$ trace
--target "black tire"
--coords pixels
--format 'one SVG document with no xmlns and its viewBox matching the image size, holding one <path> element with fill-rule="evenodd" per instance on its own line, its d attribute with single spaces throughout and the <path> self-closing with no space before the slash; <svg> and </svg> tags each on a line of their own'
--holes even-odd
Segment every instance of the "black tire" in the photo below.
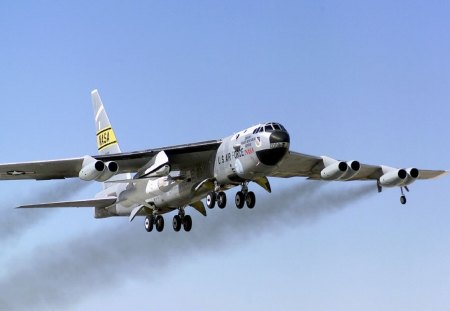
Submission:
<svg viewBox="0 0 450 311">
<path fill-rule="evenodd" d="M 217 196 L 217 201 L 218 207 L 222 209 L 226 207 L 227 200 L 225 192 L 219 192 Z"/>
<path fill-rule="evenodd" d="M 254 192 L 248 192 L 245 199 L 247 207 L 251 209 L 254 208 L 256 202 L 256 198 Z"/>
<path fill-rule="evenodd" d="M 183 227 L 186 232 L 189 232 L 192 228 L 192 219 L 190 215 L 185 215 L 183 219 Z"/>
<path fill-rule="evenodd" d="M 180 216 L 179 215 L 175 215 L 173 218 L 173 223 L 172 221 L 174 231 L 177 232 L 179 232 L 181 228 L 182 225 L 182 221 Z"/>
<path fill-rule="evenodd" d="M 159 214 L 156 218 L 155 224 L 156 228 L 156 229 L 158 232 L 162 232 L 164 228 L 164 218 L 160 215 Z"/>
<path fill-rule="evenodd" d="M 407 201 L 405 196 L 401 196 L 400 199 L 401 204 L 404 204 L 402 205 L 406 204 Z"/>
<path fill-rule="evenodd" d="M 154 217 L 152 216 L 146 216 L 145 221 L 145 228 L 147 232 L 151 232 L 153 229 L 154 221 Z"/>
<path fill-rule="evenodd" d="M 206 203 L 209 209 L 210 207 L 210 209 L 214 208 L 216 201 L 216 196 L 215 192 L 212 192 L 208 193 L 208 194 L 206 198 Z"/>
<path fill-rule="evenodd" d="M 243 192 L 240 191 L 236 193 L 235 200 L 236 207 L 239 209 L 242 209 L 245 203 L 245 200 Z"/>
</svg>

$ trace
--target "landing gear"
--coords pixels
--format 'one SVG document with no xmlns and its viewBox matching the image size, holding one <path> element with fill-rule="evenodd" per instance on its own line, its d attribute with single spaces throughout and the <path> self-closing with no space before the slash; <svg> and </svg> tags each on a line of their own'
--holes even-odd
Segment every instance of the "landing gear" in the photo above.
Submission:
<svg viewBox="0 0 450 311">
<path fill-rule="evenodd" d="M 186 232 L 189 232 L 192 228 L 192 219 L 190 215 L 185 215 L 184 210 L 185 209 L 181 208 L 180 207 L 178 215 L 173 216 L 173 223 L 172 221 L 174 232 L 179 232 L 180 231 L 182 226 Z"/>
<path fill-rule="evenodd" d="M 175 232 L 179 232 L 181 228 L 182 222 L 182 220 L 180 216 L 179 215 L 175 215 L 173 218 L 173 223 L 172 221 L 173 228 Z"/>
<path fill-rule="evenodd" d="M 153 230 L 153 226 L 155 221 L 154 216 L 146 216 L 145 221 L 145 228 L 147 232 L 151 232 Z"/>
<path fill-rule="evenodd" d="M 206 198 L 206 203 L 209 209 L 210 207 L 210 209 L 214 208 L 216 201 L 216 194 L 215 192 L 212 192 L 208 193 L 208 194 Z"/>
<path fill-rule="evenodd" d="M 188 232 L 191 230 L 192 226 L 192 219 L 190 215 L 186 215 L 185 217 L 184 215 L 183 222 L 183 226 L 185 231 Z"/>
<path fill-rule="evenodd" d="M 218 207 L 222 209 L 225 208 L 227 201 L 226 195 L 225 192 L 219 192 L 217 196 L 217 201 Z"/>
<path fill-rule="evenodd" d="M 222 209 L 225 208 L 227 201 L 226 195 L 225 192 L 221 191 L 217 193 L 215 192 L 209 192 L 206 198 L 206 204 L 210 209 L 214 208 L 216 202 L 217 200 L 218 207 Z"/>
<path fill-rule="evenodd" d="M 256 202 L 256 198 L 254 192 L 248 191 L 248 188 L 247 183 L 243 183 L 242 186 L 242 190 L 237 192 L 235 198 L 235 203 L 237 208 L 240 209 L 246 204 L 248 208 L 252 209 L 253 208 L 254 208 Z"/>
<path fill-rule="evenodd" d="M 245 199 L 244 192 L 240 191 L 236 193 L 235 200 L 236 207 L 239 209 L 242 209 L 243 205 L 244 207 Z"/>
<path fill-rule="evenodd" d="M 406 204 L 407 200 L 406 201 L 406 196 L 402 195 L 400 198 L 401 205 L 402 204 Z"/>
<path fill-rule="evenodd" d="M 407 186 L 404 186 L 404 187 L 400 187 L 401 193 L 400 201 L 402 205 L 406 204 L 407 200 L 405 194 L 404 196 L 403 188 L 405 188 L 406 191 L 409 192 L 409 190 Z"/>
<path fill-rule="evenodd" d="M 162 232 L 164 228 L 164 218 L 160 215 L 158 215 L 155 220 L 155 225 L 156 229 L 158 232 Z"/>
<path fill-rule="evenodd" d="M 248 192 L 245 199 L 247 207 L 251 209 L 254 208 L 256 202 L 256 198 L 254 192 Z"/>
<path fill-rule="evenodd" d="M 404 189 L 408 192 L 409 192 L 409 188 L 406 186 L 400 186 L 400 187 L 401 192 L 400 201 L 402 205 L 406 204 L 407 200 L 403 190 Z M 379 193 L 381 193 L 383 188 L 382 187 L 379 181 L 377 181 L 377 188 Z"/>
</svg>

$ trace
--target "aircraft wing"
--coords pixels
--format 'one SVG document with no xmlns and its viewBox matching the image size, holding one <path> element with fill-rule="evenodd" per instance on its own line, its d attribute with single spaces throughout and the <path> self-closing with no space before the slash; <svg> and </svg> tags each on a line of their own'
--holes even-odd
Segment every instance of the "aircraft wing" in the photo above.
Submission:
<svg viewBox="0 0 450 311">
<path fill-rule="evenodd" d="M 311 179 L 321 179 L 320 173 L 325 167 L 324 158 L 295 152 L 289 152 L 284 159 L 278 166 L 274 173 L 268 176 L 275 177 L 282 177 L 286 178 L 291 177 L 307 177 Z M 349 179 L 347 180 L 378 180 L 383 174 L 383 167 L 378 165 L 372 165 L 362 164 L 357 174 Z M 433 179 L 449 173 L 448 171 L 442 170 L 419 170 L 419 174 L 418 179 Z"/>
<path fill-rule="evenodd" d="M 212 155 L 218 148 L 222 141 L 220 140 L 211 140 L 197 143 L 173 146 L 126 153 L 121 153 L 108 155 L 94 156 L 93 157 L 104 162 L 111 161 L 118 162 L 121 173 L 136 172 L 145 165 L 160 152 L 164 151 L 168 157 L 172 169 L 178 170 L 191 168 L 197 164 L 203 162 L 208 161 Z"/>
<path fill-rule="evenodd" d="M 119 173 L 129 173 L 136 172 L 161 151 L 165 152 L 173 169 L 177 170 L 179 169 L 190 168 L 203 161 L 208 161 L 211 156 L 217 149 L 222 141 L 219 140 L 212 140 L 203 142 L 152 149 L 134 152 L 91 156 L 94 158 L 105 162 L 114 161 L 118 163 L 119 167 Z M 41 180 L 60 179 L 78 177 L 84 161 L 84 157 L 58 160 L 38 161 L 16 163 L 0 164 L 0 180 L 19 180 L 28 179 Z"/>
</svg>

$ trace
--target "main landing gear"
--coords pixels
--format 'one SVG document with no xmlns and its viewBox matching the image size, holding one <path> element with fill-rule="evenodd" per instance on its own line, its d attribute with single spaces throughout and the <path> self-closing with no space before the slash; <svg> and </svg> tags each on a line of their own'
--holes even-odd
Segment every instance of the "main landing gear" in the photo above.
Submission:
<svg viewBox="0 0 450 311">
<path fill-rule="evenodd" d="M 184 210 L 180 209 L 179 213 L 173 217 L 172 225 L 175 232 L 179 232 L 182 226 L 187 233 L 192 229 L 192 219 L 190 215 L 185 215 Z M 162 232 L 164 228 L 164 220 L 163 216 L 159 215 L 155 217 L 156 216 L 145 216 L 145 228 L 147 232 L 151 232 L 155 226 L 157 232 Z"/>
<path fill-rule="evenodd" d="M 173 228 L 175 232 L 179 232 L 181 229 L 182 226 L 186 232 L 189 232 L 192 228 L 192 219 L 190 215 L 185 215 L 184 210 L 180 208 L 179 213 L 179 214 L 174 216 L 172 222 Z"/>
<path fill-rule="evenodd" d="M 242 189 L 236 193 L 235 200 L 235 204 L 238 209 L 242 209 L 245 203 L 249 209 L 255 208 L 256 198 L 254 192 L 248 191 L 248 183 L 246 182 L 242 184 Z M 214 208 L 216 201 L 218 206 L 222 209 L 226 206 L 227 200 L 225 192 L 221 191 L 219 192 L 211 192 L 207 194 L 206 201 L 207 206 L 211 209 Z"/>
</svg>

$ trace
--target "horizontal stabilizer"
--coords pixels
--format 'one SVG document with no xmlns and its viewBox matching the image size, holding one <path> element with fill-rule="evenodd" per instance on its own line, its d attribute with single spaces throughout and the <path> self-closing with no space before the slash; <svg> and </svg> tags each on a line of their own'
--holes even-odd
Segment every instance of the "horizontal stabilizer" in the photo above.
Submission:
<svg viewBox="0 0 450 311">
<path fill-rule="evenodd" d="M 69 201 L 54 202 L 48 203 L 43 203 L 27 205 L 18 206 L 17 208 L 69 208 L 76 207 L 74 208 L 91 207 L 96 207 L 103 208 L 112 205 L 118 200 L 114 197 L 109 197 L 107 198 L 102 198 L 85 200 Z"/>
</svg>

